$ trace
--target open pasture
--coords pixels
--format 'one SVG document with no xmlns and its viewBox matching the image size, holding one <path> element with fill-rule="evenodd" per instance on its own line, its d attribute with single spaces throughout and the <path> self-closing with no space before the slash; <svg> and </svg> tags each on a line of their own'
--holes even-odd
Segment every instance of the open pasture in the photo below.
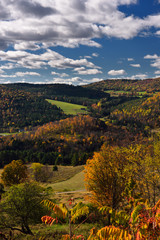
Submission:
<svg viewBox="0 0 160 240">
<path fill-rule="evenodd" d="M 59 101 L 48 99 L 46 99 L 47 101 L 53 105 L 55 105 L 63 110 L 65 114 L 70 115 L 85 114 L 87 114 L 87 107 L 86 107 L 82 105 L 73 104 L 65 102 Z"/>
</svg>

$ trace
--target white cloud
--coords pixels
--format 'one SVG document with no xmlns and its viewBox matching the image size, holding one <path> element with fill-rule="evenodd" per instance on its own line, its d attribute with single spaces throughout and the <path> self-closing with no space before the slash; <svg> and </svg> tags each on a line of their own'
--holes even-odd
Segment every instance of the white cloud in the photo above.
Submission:
<svg viewBox="0 0 160 240">
<path fill-rule="evenodd" d="M 131 64 L 129 65 L 136 68 L 140 68 L 142 66 L 139 64 Z"/>
<path fill-rule="evenodd" d="M 79 75 L 91 75 L 100 74 L 103 72 L 97 69 L 86 69 L 83 67 L 80 68 L 75 68 L 74 71 L 77 71 Z"/>
<path fill-rule="evenodd" d="M 113 76 L 122 75 L 126 74 L 125 70 L 121 69 L 122 70 L 110 70 L 108 73 L 108 74 Z"/>
<path fill-rule="evenodd" d="M 22 77 L 26 75 L 35 76 L 41 76 L 39 73 L 35 72 L 16 72 L 15 74 L 17 75 L 15 76 Z"/>
<path fill-rule="evenodd" d="M 17 43 L 14 45 L 14 49 L 17 50 L 30 50 L 34 51 L 40 49 L 40 46 L 32 42 L 19 42 L 21 43 Z"/>
<path fill-rule="evenodd" d="M 131 76 L 131 79 L 142 79 L 142 80 L 147 78 L 149 76 L 146 74 L 139 74 Z"/>
<path fill-rule="evenodd" d="M 157 32 L 156 30 L 156 35 L 158 35 L 159 37 L 160 33 L 160 30 L 158 30 Z"/>
<path fill-rule="evenodd" d="M 76 60 L 68 58 L 61 57 L 61 58 L 56 59 L 56 61 L 54 60 L 49 61 L 48 63 L 51 67 L 56 68 L 62 69 L 71 68 L 75 68 L 83 66 L 90 67 L 97 67 L 91 62 L 90 62 L 86 59 L 78 59 Z"/>
<path fill-rule="evenodd" d="M 24 51 L 19 51 L 21 50 L 15 51 L 10 51 L 4 52 L 6 51 L 0 51 L 0 60 L 3 61 L 8 61 L 14 63 L 20 67 L 32 69 L 39 69 L 45 66 L 50 66 L 54 68 L 64 69 L 69 68 L 74 68 L 83 66 L 93 68 L 101 68 L 97 66 L 96 66 L 91 62 L 84 58 L 82 59 L 75 59 L 67 58 L 60 54 L 54 51 L 47 49 L 44 53 L 40 54 L 35 54 Z"/>
<path fill-rule="evenodd" d="M 129 58 L 126 60 L 130 61 L 134 61 L 134 59 L 133 58 Z"/>
<path fill-rule="evenodd" d="M 93 58 L 94 57 L 98 57 L 100 55 L 97 53 L 92 53 Z"/>
<path fill-rule="evenodd" d="M 156 54 L 152 55 L 148 54 L 149 55 L 144 56 L 144 59 L 157 59 L 158 57 L 158 55 Z"/>
<path fill-rule="evenodd" d="M 79 44 L 96 47 L 100 47 L 101 45 L 93 39 L 99 38 L 103 36 L 113 37 L 125 39 L 133 38 L 143 31 L 147 32 L 151 27 L 160 28 L 160 14 L 150 15 L 145 18 L 139 18 L 133 15 L 127 15 L 118 9 L 122 5 L 126 5 L 137 4 L 137 0 L 80 0 L 33 0 L 1 0 L 0 5 L 0 12 L 2 21 L 0 23 L 0 36 L 4 36 L 1 43 L 1 49 L 8 45 L 10 43 L 15 44 L 15 49 L 18 50 L 30 49 L 35 50 L 39 48 L 39 43 L 41 43 L 45 46 L 56 46 L 60 45 L 66 47 L 77 47 Z M 26 44 L 26 42 L 30 42 L 30 46 Z"/>
<path fill-rule="evenodd" d="M 1 63 L 5 65 L 0 67 L 0 73 L 5 76 L 4 71 L 9 69 L 18 68 L 26 68 L 26 73 L 33 69 L 50 68 L 64 69 L 76 69 L 77 73 L 81 75 L 86 75 L 102 73 L 99 67 L 94 64 L 90 59 L 97 60 L 93 58 L 99 56 L 94 47 L 98 48 L 102 47 L 100 43 L 99 39 L 105 37 L 109 38 L 113 37 L 121 39 L 130 39 L 136 36 L 141 36 L 145 37 L 151 30 L 156 38 L 160 35 L 160 13 L 154 14 L 142 18 L 138 17 L 133 14 L 126 14 L 120 6 L 125 5 L 138 4 L 138 0 L 54 0 L 0 0 L 0 14 L 1 18 L 0 25 L 0 57 Z M 47 48 L 51 47 L 60 46 L 71 48 L 76 48 L 81 45 L 93 47 L 93 52 L 91 56 L 86 52 L 86 56 L 80 59 L 71 59 Z M 152 60 L 151 66 L 160 69 L 160 61 L 157 54 L 151 55 L 148 54 L 143 58 Z M 126 74 L 124 69 L 112 70 L 108 72 L 109 75 L 116 76 Z M 66 73 L 53 74 L 59 78 L 68 77 Z M 8 45 L 15 49 L 13 51 L 6 51 Z M 132 67 L 140 67 L 140 64 L 131 64 Z M 134 61 L 134 58 L 128 58 L 128 61 Z M 23 72 L 21 69 L 17 71 Z M 15 75 L 11 74 L 12 78 Z"/>
<path fill-rule="evenodd" d="M 40 74 L 36 72 L 16 72 L 15 74 L 0 74 L 0 77 L 5 78 L 11 78 L 22 77 L 27 75 L 32 76 L 40 76 Z M 0 72 L 1 73 L 1 70 Z"/>
<path fill-rule="evenodd" d="M 90 59 L 93 57 L 89 56 L 84 56 L 84 58 L 85 58 L 88 59 L 86 58 Z"/>
<path fill-rule="evenodd" d="M 160 69 L 160 58 L 157 54 L 151 55 L 147 54 L 149 55 L 144 56 L 144 59 L 148 59 L 153 60 L 151 62 L 153 63 L 149 64 L 153 67 L 155 67 L 159 69 Z"/>
<path fill-rule="evenodd" d="M 0 77 L 3 78 L 14 78 L 18 77 L 14 74 L 12 75 L 11 73 L 10 75 L 4 74 L 0 74 Z"/>
<path fill-rule="evenodd" d="M 160 70 L 158 70 L 154 72 L 156 73 L 154 74 L 160 74 Z"/>
<path fill-rule="evenodd" d="M 160 58 L 156 59 L 151 65 L 152 67 L 156 67 L 156 68 L 160 69 Z"/>
<path fill-rule="evenodd" d="M 60 78 L 55 78 L 52 80 L 46 80 L 45 83 L 50 84 L 58 83 L 61 84 L 66 84 L 79 85 L 83 85 L 95 82 L 101 81 L 103 80 L 102 78 L 98 78 L 86 79 L 79 77 L 73 77 L 71 78 L 66 78 L 68 79 Z"/>
<path fill-rule="evenodd" d="M 8 63 L 6 64 L 5 64 L 1 66 L 0 65 L 0 69 L 7 69 L 5 70 L 12 69 L 18 67 L 18 64 Z"/>
<path fill-rule="evenodd" d="M 61 73 L 53 72 L 52 70 L 51 74 L 54 75 L 56 75 L 62 77 L 68 77 L 69 75 L 65 73 Z"/>
</svg>

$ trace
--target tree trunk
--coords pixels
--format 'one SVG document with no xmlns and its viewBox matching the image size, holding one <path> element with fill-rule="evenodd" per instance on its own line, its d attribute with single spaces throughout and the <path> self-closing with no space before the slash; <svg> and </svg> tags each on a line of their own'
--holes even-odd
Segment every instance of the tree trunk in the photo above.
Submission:
<svg viewBox="0 0 160 240">
<path fill-rule="evenodd" d="M 71 222 L 71 213 L 69 211 L 69 239 L 71 240 L 72 236 Z"/>
<path fill-rule="evenodd" d="M 24 224 L 23 222 L 22 227 L 22 231 L 23 233 L 33 235 L 33 234 L 28 225 L 29 224 Z"/>
</svg>

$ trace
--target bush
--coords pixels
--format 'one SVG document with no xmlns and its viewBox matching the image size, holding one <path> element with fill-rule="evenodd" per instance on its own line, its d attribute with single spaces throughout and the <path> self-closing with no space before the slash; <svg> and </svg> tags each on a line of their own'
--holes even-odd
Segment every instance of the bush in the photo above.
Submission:
<svg viewBox="0 0 160 240">
<path fill-rule="evenodd" d="M 58 169 L 57 165 L 54 165 L 53 167 L 53 171 L 58 171 Z"/>
</svg>

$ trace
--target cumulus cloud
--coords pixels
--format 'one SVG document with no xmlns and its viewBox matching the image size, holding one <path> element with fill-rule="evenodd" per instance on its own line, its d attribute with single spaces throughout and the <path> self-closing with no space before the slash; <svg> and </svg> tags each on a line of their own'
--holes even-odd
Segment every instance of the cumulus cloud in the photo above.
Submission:
<svg viewBox="0 0 160 240">
<path fill-rule="evenodd" d="M 61 73 L 55 72 L 52 71 L 51 73 L 52 75 L 56 75 L 62 77 L 68 77 L 69 75 L 65 73 Z"/>
<path fill-rule="evenodd" d="M 66 78 L 66 79 L 58 77 L 59 78 L 55 78 L 52 80 L 46 80 L 45 83 L 50 84 L 54 83 L 65 84 L 80 85 L 90 84 L 91 83 L 100 81 L 104 80 L 102 78 L 98 78 L 86 79 L 79 77 Z"/>
<path fill-rule="evenodd" d="M 144 59 L 148 59 L 151 60 L 151 64 L 149 64 L 153 67 L 157 67 L 156 68 L 160 69 L 160 56 L 159 56 L 156 54 L 152 55 L 148 54 L 149 55 L 144 56 Z"/>
<path fill-rule="evenodd" d="M 121 69 L 122 70 L 110 70 L 108 73 L 108 74 L 113 76 L 122 75 L 126 74 L 125 70 Z"/>
<path fill-rule="evenodd" d="M 5 78 L 10 78 L 23 77 L 27 75 L 32 76 L 40 76 L 40 74 L 36 72 L 17 72 L 14 74 L 0 74 L 0 77 Z M 0 73 L 2 73 L 4 72 L 1 72 L 1 68 L 0 71 Z"/>
<path fill-rule="evenodd" d="M 130 78 L 133 79 L 142 79 L 142 80 L 147 78 L 149 76 L 146 74 L 136 74 L 138 75 L 134 75 Z"/>
<path fill-rule="evenodd" d="M 129 65 L 136 68 L 140 68 L 142 66 L 139 64 L 131 64 Z"/>
<path fill-rule="evenodd" d="M 34 51 L 40 49 L 40 46 L 32 42 L 19 42 L 21 43 L 17 43 L 14 45 L 14 49 L 17 50 L 30 50 Z"/>
<path fill-rule="evenodd" d="M 134 61 L 134 59 L 133 58 L 129 58 L 126 60 L 130 61 Z"/>
<path fill-rule="evenodd" d="M 158 57 L 158 55 L 156 54 L 152 55 L 148 54 L 149 55 L 144 56 L 144 59 L 157 59 Z"/>
<path fill-rule="evenodd" d="M 158 30 L 157 32 L 156 30 L 156 35 L 158 35 L 159 37 L 160 33 L 160 30 Z"/>
<path fill-rule="evenodd" d="M 0 23 L 0 35 L 3 36 L 3 45 L 7 45 L 9 42 L 15 44 L 16 50 L 24 49 L 25 46 L 18 46 L 17 41 L 27 42 L 25 41 L 40 43 L 53 46 L 59 45 L 67 47 L 76 47 L 80 44 L 96 47 L 100 47 L 101 45 L 93 39 L 102 37 L 103 36 L 113 37 L 125 39 L 130 39 L 137 35 L 142 31 L 147 31 L 153 27 L 156 29 L 160 27 L 160 14 L 152 15 L 145 18 L 140 18 L 133 15 L 125 15 L 125 13 L 119 10 L 119 6 L 126 5 L 136 4 L 138 0 L 114 0 L 110 1 L 106 0 L 49 0 L 43 0 L 1 0 L 0 5 L 0 14 L 2 21 Z"/>
<path fill-rule="evenodd" d="M 16 76 L 21 77 L 26 76 L 24 75 L 36 76 L 40 76 L 40 74 L 36 72 L 16 72 Z"/>
<path fill-rule="evenodd" d="M 48 49 L 53 47 L 60 46 L 67 48 L 76 48 L 82 45 L 97 48 L 102 47 L 100 43 L 99 39 L 105 37 L 109 38 L 114 37 L 120 39 L 130 39 L 136 36 L 145 36 L 151 29 L 157 38 L 160 34 L 160 14 L 155 14 L 149 15 L 143 18 L 137 16 L 133 14 L 126 14 L 120 7 L 124 5 L 138 4 L 138 0 L 55 0 L 0 0 L 0 60 L 5 64 L 4 68 L 0 67 L 1 74 L 6 76 L 2 71 L 14 68 L 26 68 L 26 73 L 31 69 L 51 68 L 64 69 L 71 69 L 82 68 L 76 72 L 80 75 L 88 75 L 101 73 L 100 68 L 93 63 L 90 59 L 95 60 L 94 58 L 99 56 L 94 48 L 92 56 L 86 56 L 80 59 L 71 59 L 56 52 Z M 152 60 L 151 66 L 160 69 L 159 57 L 155 54 L 153 55 L 147 55 L 143 58 Z M 122 68 L 121 70 L 112 70 L 108 72 L 109 75 L 114 76 L 126 74 Z M 63 73 L 53 74 L 60 78 L 69 77 Z M 8 46 L 12 46 L 14 50 L 6 51 Z M 137 64 L 132 64 L 131 67 L 141 67 Z M 128 61 L 134 61 L 134 58 L 128 58 Z"/>
<path fill-rule="evenodd" d="M 160 58 L 156 59 L 151 65 L 152 67 L 156 67 L 156 68 L 160 69 Z"/>
<path fill-rule="evenodd" d="M 79 75 L 91 75 L 100 74 L 103 72 L 101 70 L 95 69 L 86 69 L 83 67 L 79 68 L 75 68 L 74 71 L 77 71 Z"/>
<path fill-rule="evenodd" d="M 67 58 L 60 54 L 56 52 L 49 49 L 44 52 L 45 53 L 39 54 L 35 54 L 24 51 L 19 51 L 21 50 L 15 51 L 10 51 L 4 52 L 6 51 L 0 51 L 0 60 L 3 61 L 8 61 L 14 63 L 20 67 L 32 69 L 39 69 L 45 66 L 49 66 L 53 68 L 65 69 L 68 68 L 74 68 L 83 66 L 93 68 L 98 68 L 100 67 L 96 66 L 91 62 L 84 58 L 82 59 L 75 59 Z"/>
<path fill-rule="evenodd" d="M 160 74 L 160 70 L 158 70 L 154 72 L 156 73 L 154 74 Z"/>
<path fill-rule="evenodd" d="M 93 58 L 94 57 L 98 57 L 100 55 L 97 53 L 92 53 Z"/>
</svg>

